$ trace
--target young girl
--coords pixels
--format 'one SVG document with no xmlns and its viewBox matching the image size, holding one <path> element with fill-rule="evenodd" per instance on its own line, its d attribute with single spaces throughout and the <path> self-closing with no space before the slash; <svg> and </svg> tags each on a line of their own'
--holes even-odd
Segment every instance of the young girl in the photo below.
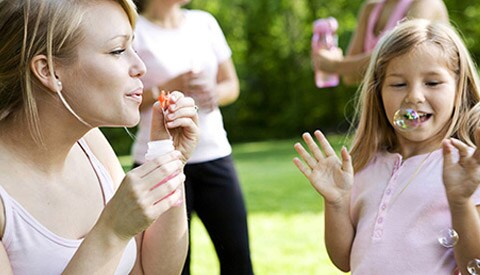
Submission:
<svg viewBox="0 0 480 275">
<path fill-rule="evenodd" d="M 480 189 L 480 152 L 475 146 L 480 140 L 480 91 L 476 68 L 458 34 L 446 25 L 421 19 L 402 22 L 380 41 L 374 52 L 362 86 L 357 108 L 357 127 L 350 154 L 344 147 L 341 151 L 341 158 L 337 157 L 333 149 L 320 131 L 314 131 L 320 147 L 307 132 L 303 136 L 310 153 L 298 142 L 294 147 L 304 161 L 296 157 L 293 162 L 323 197 L 325 204 L 325 235 L 327 251 L 334 264 L 343 271 L 351 270 L 353 274 L 451 274 L 456 267 L 465 275 L 469 263 L 480 257 Z M 407 102 L 418 114 L 418 126 L 408 132 L 394 124 L 395 114 Z"/>
</svg>

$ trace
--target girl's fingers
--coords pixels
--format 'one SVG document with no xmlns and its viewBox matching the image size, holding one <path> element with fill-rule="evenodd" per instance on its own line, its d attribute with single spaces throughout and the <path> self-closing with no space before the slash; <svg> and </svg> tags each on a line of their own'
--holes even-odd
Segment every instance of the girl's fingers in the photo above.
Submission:
<svg viewBox="0 0 480 275">
<path fill-rule="evenodd" d="M 311 169 L 308 169 L 299 158 L 295 157 L 293 160 L 294 163 L 297 168 L 298 168 L 308 179 L 311 173 Z"/>
<path fill-rule="evenodd" d="M 297 152 L 302 158 L 305 163 L 311 168 L 315 167 L 316 163 L 317 165 L 317 160 L 312 157 L 299 142 L 294 145 L 294 147 Z"/>
<path fill-rule="evenodd" d="M 459 154 L 459 162 L 462 166 L 463 165 L 468 157 L 470 157 L 469 149 L 468 145 L 467 145 L 459 140 L 454 138 L 450 138 L 450 143 L 458 150 Z"/>
<path fill-rule="evenodd" d="M 341 151 L 342 163 L 342 170 L 350 174 L 352 174 L 354 173 L 352 164 L 351 157 L 348 152 L 346 148 L 347 147 L 342 147 Z"/>
<path fill-rule="evenodd" d="M 452 148 L 451 141 L 447 139 L 442 142 L 443 151 L 444 163 L 444 167 L 449 167 L 453 165 L 452 152 Z"/>
<path fill-rule="evenodd" d="M 323 154 L 318 146 L 310 134 L 311 133 L 304 133 L 302 136 L 311 153 L 312 153 L 316 160 L 318 161 L 324 158 Z"/>
<path fill-rule="evenodd" d="M 322 132 L 318 130 L 317 129 L 314 133 L 322 148 L 325 153 L 325 156 L 328 157 L 332 156 L 336 156 L 336 154 L 334 150 Z"/>
</svg>

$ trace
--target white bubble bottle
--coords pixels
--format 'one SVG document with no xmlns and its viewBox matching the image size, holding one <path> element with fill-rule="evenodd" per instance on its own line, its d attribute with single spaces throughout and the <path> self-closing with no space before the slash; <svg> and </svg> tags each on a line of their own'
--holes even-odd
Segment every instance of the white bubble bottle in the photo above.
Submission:
<svg viewBox="0 0 480 275">
<path fill-rule="evenodd" d="M 312 45 L 312 49 L 315 53 L 320 49 L 331 49 L 338 46 L 338 39 L 336 33 L 338 28 L 338 24 L 337 20 L 333 17 L 329 17 L 327 18 L 321 18 L 314 21 L 313 26 Z M 319 88 L 336 87 L 339 83 L 339 78 L 338 74 L 334 74 L 323 72 L 315 67 L 315 82 L 317 87 Z"/>
</svg>

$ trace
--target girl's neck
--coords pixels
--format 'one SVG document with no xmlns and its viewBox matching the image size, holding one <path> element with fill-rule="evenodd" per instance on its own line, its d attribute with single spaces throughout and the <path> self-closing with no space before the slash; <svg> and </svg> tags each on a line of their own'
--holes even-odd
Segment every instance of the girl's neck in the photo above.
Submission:
<svg viewBox="0 0 480 275">
<path fill-rule="evenodd" d="M 171 5 L 169 4 L 165 4 L 161 2 L 157 2 L 157 3 L 147 7 L 147 8 L 142 15 L 150 21 L 159 26 L 163 28 L 172 29 L 177 28 L 182 25 L 184 19 L 184 15 L 179 4 L 175 4 Z"/>
<path fill-rule="evenodd" d="M 405 142 L 399 141 L 398 147 L 393 150 L 396 153 L 400 154 L 405 159 L 418 155 L 426 154 L 434 151 L 440 148 L 441 148 L 441 141 L 429 141 L 416 143 L 412 142 L 408 142 L 408 144 Z"/>
</svg>

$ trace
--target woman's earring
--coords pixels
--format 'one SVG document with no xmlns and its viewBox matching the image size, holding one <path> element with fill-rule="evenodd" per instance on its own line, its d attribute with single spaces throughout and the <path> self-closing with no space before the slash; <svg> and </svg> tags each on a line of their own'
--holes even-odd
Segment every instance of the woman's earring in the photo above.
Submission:
<svg viewBox="0 0 480 275">
<path fill-rule="evenodd" d="M 59 80 L 57 80 L 57 85 L 60 91 L 62 88 L 62 82 Z"/>
</svg>

